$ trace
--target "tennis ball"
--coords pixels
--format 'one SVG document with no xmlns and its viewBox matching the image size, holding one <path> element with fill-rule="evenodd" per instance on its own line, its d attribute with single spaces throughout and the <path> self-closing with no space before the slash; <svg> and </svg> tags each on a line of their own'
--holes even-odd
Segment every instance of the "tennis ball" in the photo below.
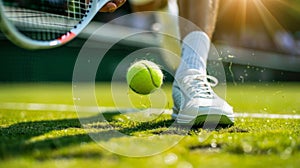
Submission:
<svg viewBox="0 0 300 168">
<path fill-rule="evenodd" d="M 135 92 L 139 94 L 145 95 L 149 94 L 159 88 L 160 88 L 163 82 L 163 74 L 159 66 L 154 63 L 150 61 L 145 60 L 141 60 L 141 61 L 136 62 L 130 66 L 127 72 L 127 77 L 126 75 L 127 82 L 130 88 Z"/>
</svg>

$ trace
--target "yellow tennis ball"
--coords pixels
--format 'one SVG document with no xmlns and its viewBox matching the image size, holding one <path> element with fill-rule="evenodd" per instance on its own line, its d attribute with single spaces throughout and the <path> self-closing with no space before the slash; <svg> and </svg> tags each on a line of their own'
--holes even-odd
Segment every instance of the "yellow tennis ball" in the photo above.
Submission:
<svg viewBox="0 0 300 168">
<path fill-rule="evenodd" d="M 145 95 L 149 94 L 159 88 L 160 88 L 163 82 L 163 74 L 159 66 L 154 63 L 150 61 L 145 60 L 141 60 L 141 61 L 136 62 L 130 66 L 127 72 L 127 77 L 126 75 L 127 82 L 130 88 L 135 92 L 139 94 Z"/>
</svg>

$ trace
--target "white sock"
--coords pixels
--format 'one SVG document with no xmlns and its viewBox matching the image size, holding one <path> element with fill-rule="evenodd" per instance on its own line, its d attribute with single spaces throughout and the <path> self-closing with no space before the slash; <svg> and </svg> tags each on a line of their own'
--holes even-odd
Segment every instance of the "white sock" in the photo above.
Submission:
<svg viewBox="0 0 300 168">
<path fill-rule="evenodd" d="M 195 31 L 190 33 L 183 39 L 182 48 L 182 57 L 181 62 L 177 70 L 177 72 L 182 72 L 188 69 L 196 69 L 201 71 L 202 72 L 206 73 L 206 66 L 208 55 L 208 54 L 210 47 L 210 40 L 206 33 L 205 33 L 201 31 Z"/>
</svg>

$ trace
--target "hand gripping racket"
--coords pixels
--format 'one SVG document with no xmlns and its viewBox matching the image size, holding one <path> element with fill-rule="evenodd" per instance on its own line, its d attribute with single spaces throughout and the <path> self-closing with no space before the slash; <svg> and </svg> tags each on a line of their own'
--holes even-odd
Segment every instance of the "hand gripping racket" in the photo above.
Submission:
<svg viewBox="0 0 300 168">
<path fill-rule="evenodd" d="M 56 47 L 64 44 L 68 42 L 78 35 L 89 23 L 96 14 L 109 0 L 0 0 L 0 26 L 4 34 L 14 43 L 22 48 L 31 49 L 44 49 Z"/>
</svg>

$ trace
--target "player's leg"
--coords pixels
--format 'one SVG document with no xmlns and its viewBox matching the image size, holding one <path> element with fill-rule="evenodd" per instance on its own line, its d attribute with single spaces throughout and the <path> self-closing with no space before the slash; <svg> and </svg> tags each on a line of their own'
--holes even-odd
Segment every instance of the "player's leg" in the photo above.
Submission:
<svg viewBox="0 0 300 168">
<path fill-rule="evenodd" d="M 218 0 L 178 0 L 179 10 L 180 17 L 183 17 L 196 24 L 202 31 L 200 31 L 195 28 L 184 25 L 180 25 L 180 30 L 183 41 L 182 46 L 182 57 L 181 62 L 177 70 L 173 87 L 174 112 L 172 116 L 175 118 L 178 123 L 190 123 L 197 117 L 194 124 L 202 124 L 208 120 L 211 122 L 218 122 L 219 124 L 232 125 L 233 123 L 233 112 L 232 107 L 214 93 L 207 79 L 206 65 L 208 54 L 210 47 L 210 41 L 214 31 L 217 16 L 218 4 Z"/>
<path fill-rule="evenodd" d="M 215 27 L 217 17 L 219 2 L 219 0 L 178 0 L 179 14 L 182 17 L 194 23 L 195 24 L 207 34 L 209 38 L 213 38 L 212 37 Z M 184 30 L 185 25 L 179 25 L 181 28 L 181 37 L 183 38 L 190 32 L 195 31 L 193 30 Z"/>
</svg>

